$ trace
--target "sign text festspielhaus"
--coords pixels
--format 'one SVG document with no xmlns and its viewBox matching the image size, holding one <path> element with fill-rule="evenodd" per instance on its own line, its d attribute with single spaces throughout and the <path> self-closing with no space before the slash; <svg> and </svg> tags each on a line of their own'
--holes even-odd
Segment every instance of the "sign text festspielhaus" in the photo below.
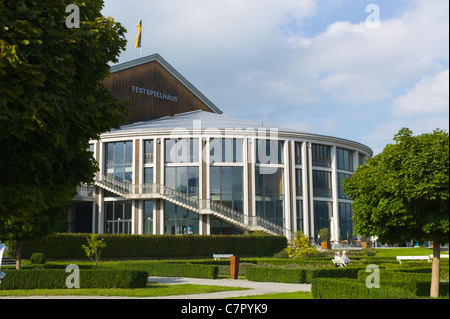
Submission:
<svg viewBox="0 0 450 319">
<path fill-rule="evenodd" d="M 156 98 L 158 98 L 168 100 L 174 102 L 178 102 L 178 97 L 173 95 L 171 95 L 164 93 L 152 90 L 134 86 L 131 87 L 132 92 L 134 92 L 138 94 L 142 94 L 155 97 Z"/>
</svg>

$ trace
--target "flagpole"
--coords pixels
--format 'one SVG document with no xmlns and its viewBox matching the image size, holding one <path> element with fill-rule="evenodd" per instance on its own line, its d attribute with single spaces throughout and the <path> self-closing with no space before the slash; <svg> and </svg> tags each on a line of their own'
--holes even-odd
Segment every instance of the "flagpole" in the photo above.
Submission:
<svg viewBox="0 0 450 319">
<path fill-rule="evenodd" d="M 140 54 L 140 58 L 142 58 L 142 30 L 143 20 L 141 16 L 141 39 Z"/>
</svg>

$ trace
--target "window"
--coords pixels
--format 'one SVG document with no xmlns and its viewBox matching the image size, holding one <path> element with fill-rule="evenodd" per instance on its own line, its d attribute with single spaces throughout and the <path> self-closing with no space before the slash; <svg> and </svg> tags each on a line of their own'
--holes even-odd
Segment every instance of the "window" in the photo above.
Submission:
<svg viewBox="0 0 450 319">
<path fill-rule="evenodd" d="M 219 166 L 210 168 L 210 194 L 211 200 L 218 202 L 239 212 L 243 212 L 243 167 L 231 167 Z"/>
<path fill-rule="evenodd" d="M 144 226 L 143 233 L 146 234 L 153 234 L 153 201 L 151 200 L 145 200 L 144 203 L 143 225 Z"/>
<path fill-rule="evenodd" d="M 304 232 L 303 217 L 303 201 L 301 200 L 296 200 L 296 218 L 297 226 L 296 230 Z"/>
<path fill-rule="evenodd" d="M 284 182 L 283 174 L 284 170 L 281 168 L 274 170 L 273 168 L 259 167 L 255 167 L 255 193 L 256 215 L 260 216 L 281 226 L 284 226 L 284 193 L 283 180 Z"/>
<path fill-rule="evenodd" d="M 346 240 L 354 238 L 353 234 L 354 224 L 352 218 L 352 205 L 348 203 L 339 203 L 339 218 L 340 236 L 341 240 Z"/>
<path fill-rule="evenodd" d="M 187 194 L 191 196 L 198 197 L 199 193 L 199 171 L 198 167 L 194 166 L 170 166 L 165 168 L 165 185 L 178 191 Z"/>
<path fill-rule="evenodd" d="M 182 207 L 176 205 L 172 203 L 165 201 L 164 220 L 164 234 L 169 235 L 178 235 L 187 234 L 185 235 L 199 234 L 199 215 Z"/>
<path fill-rule="evenodd" d="M 340 169 L 349 171 L 353 171 L 354 167 L 353 162 L 353 151 L 337 148 L 337 168 Z"/>
<path fill-rule="evenodd" d="M 331 172 L 317 170 L 313 170 L 313 196 L 320 197 L 325 197 L 329 198 L 332 197 L 331 176 Z"/>
<path fill-rule="evenodd" d="M 233 226 L 233 225 L 229 224 L 224 221 L 217 218 L 211 216 L 210 221 L 210 234 L 213 235 L 239 235 L 244 234 L 244 231 L 240 229 Z"/>
<path fill-rule="evenodd" d="M 154 159 L 154 141 L 152 140 L 148 140 L 144 141 L 144 164 L 149 164 L 153 163 Z"/>
<path fill-rule="evenodd" d="M 124 142 L 106 143 L 106 173 L 107 175 L 115 178 L 120 181 L 127 180 L 128 182 L 132 182 L 132 142 L 130 141 L 128 142 Z"/>
<path fill-rule="evenodd" d="M 332 214 L 332 204 L 331 202 L 323 201 L 314 201 L 314 221 L 315 237 L 321 228 L 326 228 L 330 229 L 330 221 Z"/>
<path fill-rule="evenodd" d="M 255 150 L 256 148 L 256 163 L 267 164 L 284 164 L 283 149 L 283 141 L 269 140 L 260 139 L 255 141 L 256 145 Z"/>
<path fill-rule="evenodd" d="M 341 173 L 338 173 L 338 198 L 343 199 L 349 199 L 348 195 L 345 194 L 343 190 L 343 181 L 347 178 L 349 178 L 353 175 Z"/>
<path fill-rule="evenodd" d="M 132 201 L 117 201 L 113 202 L 105 202 L 106 210 L 105 229 L 105 233 L 109 234 L 116 233 L 131 234 L 131 215 Z"/>
<path fill-rule="evenodd" d="M 165 163 L 195 163 L 199 162 L 199 139 L 188 138 L 186 139 L 169 139 L 165 140 Z"/>
<path fill-rule="evenodd" d="M 302 165 L 302 143 L 300 142 L 295 142 L 294 146 L 295 152 L 295 165 Z"/>
<path fill-rule="evenodd" d="M 302 169 L 295 169 L 295 180 L 296 188 L 295 193 L 296 191 L 296 196 L 302 196 Z"/>
<path fill-rule="evenodd" d="M 243 143 L 242 139 L 238 139 L 234 138 L 233 139 L 212 138 L 210 141 L 210 163 L 218 162 L 222 162 L 235 163 L 243 161 Z"/>
<path fill-rule="evenodd" d="M 358 153 L 358 166 L 363 165 L 365 163 L 366 157 L 364 154 Z"/>
<path fill-rule="evenodd" d="M 312 144 L 312 164 L 313 166 L 324 167 L 331 167 L 331 147 L 329 146 L 316 144 Z"/>
</svg>

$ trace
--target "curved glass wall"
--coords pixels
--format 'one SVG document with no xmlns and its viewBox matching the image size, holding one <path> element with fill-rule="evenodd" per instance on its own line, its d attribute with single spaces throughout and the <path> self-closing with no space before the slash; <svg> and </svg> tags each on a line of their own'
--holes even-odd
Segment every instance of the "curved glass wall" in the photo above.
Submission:
<svg viewBox="0 0 450 319">
<path fill-rule="evenodd" d="M 133 159 L 132 150 L 133 150 L 131 140 L 126 142 L 122 142 L 106 143 L 106 151 L 105 170 L 107 175 L 115 178 L 120 181 L 127 180 L 128 182 L 132 182 L 132 157 Z"/>
<path fill-rule="evenodd" d="M 131 217 L 132 205 L 132 201 L 110 201 L 105 203 L 106 208 L 105 223 L 105 228 L 104 232 L 108 234 L 120 233 L 127 234 L 131 234 L 131 224 L 132 219 Z"/>
<path fill-rule="evenodd" d="M 259 216 L 269 220 L 281 226 L 284 226 L 284 186 L 283 188 L 284 179 L 283 175 L 284 170 L 283 168 L 263 167 L 255 166 L 255 194 L 256 216 Z"/>
<path fill-rule="evenodd" d="M 228 166 L 214 166 L 210 168 L 210 196 L 211 200 L 218 202 L 235 210 L 243 213 L 243 168 L 239 166 L 230 167 Z"/>
</svg>

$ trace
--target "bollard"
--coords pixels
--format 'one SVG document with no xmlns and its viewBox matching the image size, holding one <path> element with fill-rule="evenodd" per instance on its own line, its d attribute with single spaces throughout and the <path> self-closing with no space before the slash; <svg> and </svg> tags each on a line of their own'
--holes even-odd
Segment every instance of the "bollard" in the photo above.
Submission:
<svg viewBox="0 0 450 319">
<path fill-rule="evenodd" d="M 238 279 L 239 267 L 239 257 L 233 256 L 231 256 L 230 259 L 230 269 L 231 279 Z"/>
</svg>

